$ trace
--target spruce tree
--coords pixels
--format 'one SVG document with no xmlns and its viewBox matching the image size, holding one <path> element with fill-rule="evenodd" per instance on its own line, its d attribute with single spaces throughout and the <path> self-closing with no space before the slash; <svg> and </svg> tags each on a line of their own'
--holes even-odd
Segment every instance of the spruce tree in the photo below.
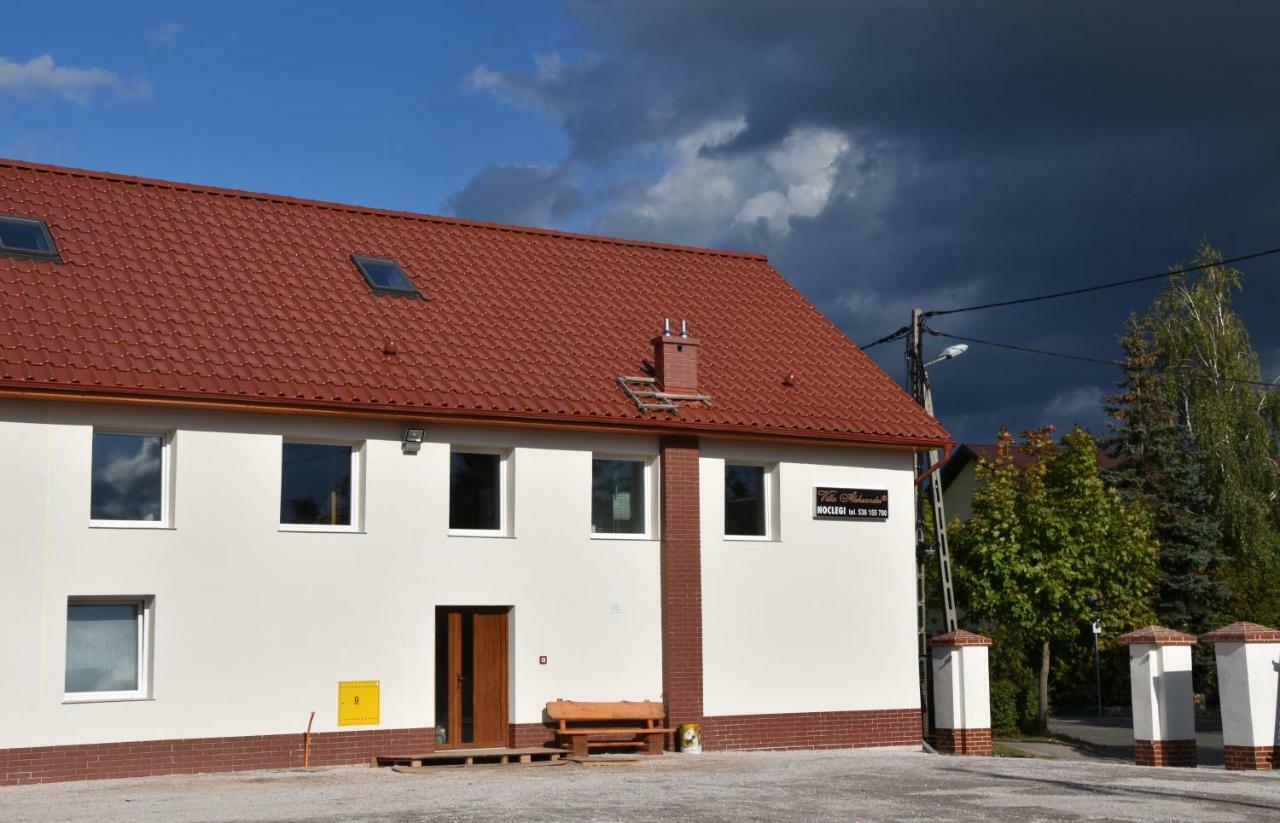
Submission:
<svg viewBox="0 0 1280 823">
<path fill-rule="evenodd" d="M 1125 354 L 1124 376 L 1104 407 L 1112 418 L 1105 447 L 1118 463 L 1107 472 L 1106 480 L 1128 500 L 1138 500 L 1152 512 L 1154 536 L 1159 544 L 1159 576 L 1155 610 L 1160 624 L 1198 634 L 1219 626 L 1229 611 L 1230 592 L 1221 575 L 1226 558 L 1221 543 L 1221 534 L 1210 496 L 1202 481 L 1201 465 L 1207 458 L 1179 419 L 1174 393 L 1156 370 L 1158 361 L 1147 324 L 1131 315 L 1121 341 Z"/>
</svg>

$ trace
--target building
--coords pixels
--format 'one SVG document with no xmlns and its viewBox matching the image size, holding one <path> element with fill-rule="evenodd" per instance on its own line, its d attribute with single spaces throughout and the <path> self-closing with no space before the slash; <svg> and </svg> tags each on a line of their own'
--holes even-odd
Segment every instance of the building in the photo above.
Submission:
<svg viewBox="0 0 1280 823">
<path fill-rule="evenodd" d="M 669 723 L 700 722 L 707 748 L 902 745 L 919 739 L 912 507 L 912 451 L 946 442 L 946 433 L 759 256 L 518 228 L 0 160 L 0 446 L 3 450 L 0 604 L 8 630 L 0 635 L 0 783 L 299 765 L 309 714 L 315 711 L 311 763 L 362 762 L 374 753 L 548 741 L 542 710 L 549 699 L 665 700 Z"/>
</svg>

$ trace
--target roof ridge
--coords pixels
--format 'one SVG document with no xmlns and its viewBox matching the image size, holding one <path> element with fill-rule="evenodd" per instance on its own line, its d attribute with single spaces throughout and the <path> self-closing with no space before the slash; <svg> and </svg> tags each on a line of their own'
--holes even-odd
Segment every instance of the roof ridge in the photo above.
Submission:
<svg viewBox="0 0 1280 823">
<path fill-rule="evenodd" d="M 601 235 L 462 218 L 419 212 L 389 209 L 230 188 L 152 178 L 0 157 L 0 168 L 9 168 L 168 189 L 177 191 L 280 203 L 343 212 L 388 217 L 518 234 L 538 235 L 587 242 L 711 256 L 767 261 L 767 254 L 664 243 Z"/>
</svg>

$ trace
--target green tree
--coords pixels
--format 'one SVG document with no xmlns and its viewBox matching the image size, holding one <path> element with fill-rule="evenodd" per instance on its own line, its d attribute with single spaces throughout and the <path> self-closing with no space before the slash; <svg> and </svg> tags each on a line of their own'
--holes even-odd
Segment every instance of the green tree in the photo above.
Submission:
<svg viewBox="0 0 1280 823">
<path fill-rule="evenodd" d="M 1112 418 L 1105 446 L 1118 463 L 1103 476 L 1126 500 L 1136 500 L 1147 506 L 1153 516 L 1153 534 L 1159 544 L 1159 582 L 1154 606 L 1158 621 L 1163 625 L 1197 634 L 1219 626 L 1229 610 L 1229 591 L 1222 578 L 1226 556 L 1221 547 L 1221 533 L 1208 491 L 1201 481 L 1201 467 L 1207 457 L 1180 423 L 1174 396 L 1158 371 L 1150 325 L 1131 315 L 1121 342 L 1125 352 L 1124 376 L 1104 407 Z"/>
<path fill-rule="evenodd" d="M 1079 645 L 1080 628 L 1092 619 L 1084 598 L 1095 594 L 1103 604 L 1113 626 L 1136 627 L 1150 620 L 1149 600 L 1155 579 L 1156 545 L 1151 536 L 1150 515 L 1143 506 L 1123 500 L 1117 491 L 1104 485 L 1098 465 L 1096 443 L 1088 433 L 1077 427 L 1057 445 L 1050 426 L 1024 433 L 1018 449 L 1028 457 L 1021 469 L 1013 461 L 1013 437 L 1002 429 L 995 462 L 979 464 L 971 518 L 952 527 L 957 586 L 967 612 L 984 624 L 1026 645 L 1025 652 L 1033 659 L 1038 654 L 1038 731 L 1047 730 L 1052 648 L 1069 649 Z"/>
<path fill-rule="evenodd" d="M 1223 574 L 1231 596 L 1230 614 L 1223 616 L 1272 623 L 1280 620 L 1280 590 L 1273 584 L 1280 572 L 1280 533 L 1277 529 L 1276 431 L 1280 420 L 1280 403 L 1275 393 L 1253 383 L 1260 380 L 1259 362 L 1244 324 L 1232 308 L 1232 295 L 1243 287 L 1240 271 L 1220 265 L 1221 253 L 1203 243 L 1194 262 L 1209 266 L 1193 278 L 1184 275 L 1174 280 L 1157 298 L 1141 325 L 1150 330 L 1151 353 L 1167 399 L 1199 464 L 1199 476 L 1220 528 L 1222 547 L 1227 558 Z"/>
</svg>

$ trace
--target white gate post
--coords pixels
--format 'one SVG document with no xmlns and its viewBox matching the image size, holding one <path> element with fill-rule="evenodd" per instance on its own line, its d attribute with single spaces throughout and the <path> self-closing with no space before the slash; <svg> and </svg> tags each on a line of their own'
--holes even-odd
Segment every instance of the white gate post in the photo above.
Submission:
<svg viewBox="0 0 1280 823">
<path fill-rule="evenodd" d="M 942 753 L 962 755 L 992 755 L 989 678 L 989 648 L 992 644 L 992 639 L 964 630 L 958 630 L 929 639 L 934 687 L 935 748 Z"/>
<path fill-rule="evenodd" d="M 1192 682 L 1191 648 L 1196 642 L 1196 636 L 1157 626 L 1151 626 L 1120 636 L 1118 643 L 1129 646 L 1135 756 L 1137 765 L 1191 767 L 1196 765 L 1194 702 Z"/>
<path fill-rule="evenodd" d="M 1280 631 L 1249 622 L 1238 622 L 1202 635 L 1201 641 L 1214 644 L 1223 728 L 1226 769 L 1237 770 L 1270 770 L 1276 765 L 1278 684 L 1280 680 Z"/>
</svg>

